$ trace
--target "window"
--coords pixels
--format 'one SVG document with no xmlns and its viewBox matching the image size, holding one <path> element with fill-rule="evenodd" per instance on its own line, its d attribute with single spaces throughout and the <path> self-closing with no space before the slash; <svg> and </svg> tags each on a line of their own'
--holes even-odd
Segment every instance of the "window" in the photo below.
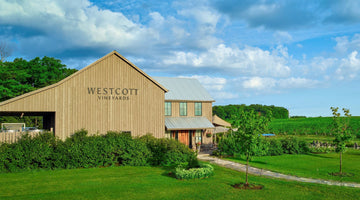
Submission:
<svg viewBox="0 0 360 200">
<path fill-rule="evenodd" d="M 201 143 L 202 143 L 202 139 L 201 134 L 202 136 L 202 131 L 200 130 L 196 130 L 195 135 L 195 142 L 196 144 L 200 142 Z"/>
<path fill-rule="evenodd" d="M 187 116 L 187 103 L 185 102 L 180 102 L 180 116 Z"/>
<path fill-rule="evenodd" d="M 166 130 L 165 134 L 165 138 L 171 139 L 172 138 L 171 135 L 171 131 L 167 130 Z"/>
<path fill-rule="evenodd" d="M 195 102 L 195 116 L 201 116 L 202 114 L 202 103 L 200 102 Z"/>
<path fill-rule="evenodd" d="M 171 116 L 172 112 L 171 106 L 171 102 L 165 102 L 165 116 Z"/>
</svg>

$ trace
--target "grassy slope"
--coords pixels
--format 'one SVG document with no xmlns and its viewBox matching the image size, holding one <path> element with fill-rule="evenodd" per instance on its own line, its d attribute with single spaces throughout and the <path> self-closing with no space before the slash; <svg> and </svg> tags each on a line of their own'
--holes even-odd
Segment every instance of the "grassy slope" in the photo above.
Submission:
<svg viewBox="0 0 360 200">
<path fill-rule="evenodd" d="M 250 176 L 250 182 L 265 185 L 264 189 L 260 191 L 250 191 L 238 190 L 231 187 L 231 184 L 237 183 L 244 180 L 245 174 L 227 169 L 215 167 L 215 175 L 207 179 L 181 181 L 167 176 L 167 171 L 161 168 L 143 167 L 113 167 L 111 168 L 101 168 L 29 172 L 8 174 L 0 174 L 0 199 L 198 199 L 264 199 L 268 200 L 275 199 L 357 199 L 360 189 L 291 182 L 260 177 Z"/>
<path fill-rule="evenodd" d="M 348 150 L 343 156 L 343 172 L 351 173 L 355 176 L 347 177 L 330 176 L 329 173 L 339 171 L 339 154 L 336 153 L 322 154 L 290 155 L 272 156 L 254 157 L 250 164 L 252 166 L 267 169 L 274 171 L 297 176 L 306 177 L 326 179 L 339 181 L 354 182 L 360 183 L 360 150 Z M 245 163 L 244 159 L 238 158 L 232 158 L 230 159 L 238 162 Z"/>
</svg>

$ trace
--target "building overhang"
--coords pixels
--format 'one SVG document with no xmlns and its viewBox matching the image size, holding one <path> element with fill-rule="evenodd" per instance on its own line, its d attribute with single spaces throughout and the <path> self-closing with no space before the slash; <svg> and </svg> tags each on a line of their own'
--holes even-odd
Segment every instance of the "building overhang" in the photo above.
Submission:
<svg viewBox="0 0 360 200">
<path fill-rule="evenodd" d="M 209 129 L 214 129 L 215 127 L 213 125 L 207 118 L 203 117 L 165 117 L 165 125 L 167 130 L 190 130 Z"/>
</svg>

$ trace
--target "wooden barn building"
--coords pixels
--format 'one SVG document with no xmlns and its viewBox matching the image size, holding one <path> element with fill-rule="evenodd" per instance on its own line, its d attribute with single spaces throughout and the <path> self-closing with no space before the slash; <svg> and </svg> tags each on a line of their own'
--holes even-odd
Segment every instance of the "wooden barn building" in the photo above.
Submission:
<svg viewBox="0 0 360 200">
<path fill-rule="evenodd" d="M 0 116 L 43 116 L 43 128 L 53 131 L 56 136 L 64 140 L 76 131 L 83 128 L 94 134 L 96 133 L 103 134 L 110 130 L 115 131 L 130 132 L 132 136 L 140 136 L 149 133 L 158 138 L 167 137 L 177 139 L 192 148 L 196 142 L 209 143 L 213 141 L 208 137 L 214 129 L 212 122 L 212 105 L 214 101 L 208 93 L 196 79 L 151 77 L 118 53 L 114 51 L 72 75 L 57 83 L 17 97 L 0 103 Z"/>
</svg>

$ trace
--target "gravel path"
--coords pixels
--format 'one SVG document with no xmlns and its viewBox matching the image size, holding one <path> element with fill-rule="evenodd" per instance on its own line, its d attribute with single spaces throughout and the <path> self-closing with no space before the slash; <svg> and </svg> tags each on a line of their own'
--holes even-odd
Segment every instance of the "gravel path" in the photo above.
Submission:
<svg viewBox="0 0 360 200">
<path fill-rule="evenodd" d="M 295 176 L 287 175 L 270 171 L 252 167 L 249 166 L 248 172 L 251 174 L 262 176 L 266 176 L 278 178 L 295 181 L 320 184 L 333 185 L 351 187 L 360 188 L 360 184 L 358 183 L 353 183 L 343 182 L 324 180 L 320 179 L 304 178 Z M 220 159 L 216 157 L 213 157 L 208 154 L 199 154 L 197 159 L 204 161 L 208 161 L 211 163 L 235 170 L 245 172 L 246 170 L 246 165 L 226 160 Z"/>
</svg>

